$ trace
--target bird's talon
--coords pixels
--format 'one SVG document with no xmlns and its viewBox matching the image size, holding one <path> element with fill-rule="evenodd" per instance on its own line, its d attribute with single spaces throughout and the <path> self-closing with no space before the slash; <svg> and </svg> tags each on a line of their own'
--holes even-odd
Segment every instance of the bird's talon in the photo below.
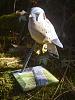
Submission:
<svg viewBox="0 0 75 100">
<path fill-rule="evenodd" d="M 47 52 L 47 44 L 44 44 L 42 48 L 42 52 L 44 53 Z"/>
</svg>

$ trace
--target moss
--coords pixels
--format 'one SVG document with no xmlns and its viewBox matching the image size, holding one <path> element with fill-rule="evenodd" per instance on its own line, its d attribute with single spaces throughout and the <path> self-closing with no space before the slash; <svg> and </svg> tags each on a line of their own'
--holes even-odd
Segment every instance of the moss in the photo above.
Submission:
<svg viewBox="0 0 75 100">
<path fill-rule="evenodd" d="M 15 31 L 19 32 L 20 31 L 22 27 L 22 23 L 19 22 L 19 16 L 21 16 L 15 13 L 11 13 L 11 14 L 0 16 L 0 31 L 5 32 L 5 33 L 11 30 L 11 31 Z"/>
</svg>

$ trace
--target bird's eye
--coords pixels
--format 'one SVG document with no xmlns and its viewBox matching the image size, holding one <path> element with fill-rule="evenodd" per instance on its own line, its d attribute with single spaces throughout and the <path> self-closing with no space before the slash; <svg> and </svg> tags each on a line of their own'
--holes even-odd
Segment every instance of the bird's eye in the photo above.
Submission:
<svg viewBox="0 0 75 100">
<path fill-rule="evenodd" d="M 36 13 L 37 16 L 39 16 L 39 13 Z"/>
<path fill-rule="evenodd" d="M 38 21 L 39 14 L 36 14 L 36 21 Z"/>
</svg>

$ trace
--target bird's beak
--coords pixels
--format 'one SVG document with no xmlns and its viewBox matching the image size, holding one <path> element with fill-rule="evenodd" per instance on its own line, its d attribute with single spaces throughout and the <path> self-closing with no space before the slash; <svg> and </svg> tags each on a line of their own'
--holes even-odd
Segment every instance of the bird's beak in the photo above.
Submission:
<svg viewBox="0 0 75 100">
<path fill-rule="evenodd" d="M 30 14 L 29 17 L 30 18 L 33 16 Z"/>
</svg>

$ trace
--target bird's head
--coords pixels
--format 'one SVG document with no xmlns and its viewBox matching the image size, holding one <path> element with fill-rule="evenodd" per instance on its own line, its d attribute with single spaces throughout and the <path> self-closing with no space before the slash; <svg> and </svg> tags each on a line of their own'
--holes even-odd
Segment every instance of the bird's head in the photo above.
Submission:
<svg viewBox="0 0 75 100">
<path fill-rule="evenodd" d="M 45 16 L 45 13 L 43 9 L 39 7 L 33 7 L 31 10 L 29 17 L 30 19 L 31 17 L 34 18 L 37 22 L 38 20 L 43 18 L 44 20 Z"/>
</svg>

